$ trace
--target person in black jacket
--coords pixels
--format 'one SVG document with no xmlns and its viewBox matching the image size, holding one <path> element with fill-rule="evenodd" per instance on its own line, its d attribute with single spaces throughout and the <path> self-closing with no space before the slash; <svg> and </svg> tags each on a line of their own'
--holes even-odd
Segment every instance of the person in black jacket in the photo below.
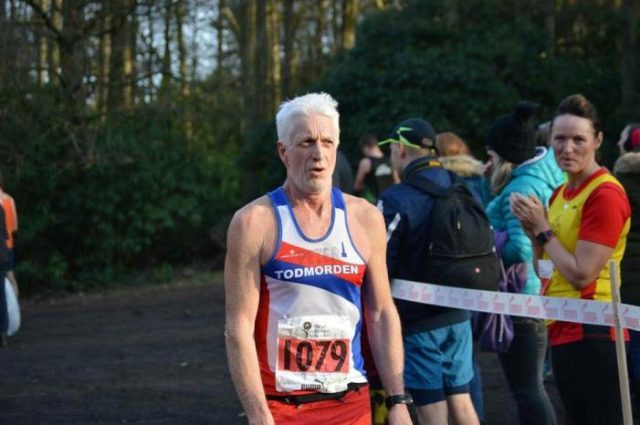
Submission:
<svg viewBox="0 0 640 425">
<path fill-rule="evenodd" d="M 469 383 L 473 377 L 472 362 L 472 337 L 469 312 L 465 310 L 451 309 L 395 299 L 402 324 L 405 355 L 405 385 L 413 398 L 419 420 L 421 424 L 446 425 L 450 419 L 453 425 L 474 425 L 479 423 L 469 393 Z M 391 161 L 395 170 L 402 175 L 402 182 L 391 187 L 382 193 L 378 206 L 382 211 L 387 227 L 388 250 L 387 255 L 388 272 L 391 279 L 404 279 L 424 282 L 423 265 L 430 232 L 429 218 L 435 202 L 432 197 L 406 182 L 410 178 L 426 179 L 442 187 L 449 187 L 453 182 L 449 172 L 440 165 L 435 147 L 436 133 L 429 123 L 418 117 L 403 121 L 395 127 L 389 139 L 382 142 L 391 146 Z"/>
</svg>

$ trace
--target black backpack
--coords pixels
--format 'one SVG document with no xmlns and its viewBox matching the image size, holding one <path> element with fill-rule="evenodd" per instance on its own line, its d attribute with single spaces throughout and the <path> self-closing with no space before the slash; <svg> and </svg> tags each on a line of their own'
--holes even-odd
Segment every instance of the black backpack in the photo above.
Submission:
<svg viewBox="0 0 640 425">
<path fill-rule="evenodd" d="M 425 250 L 424 278 L 428 283 L 482 290 L 497 290 L 500 267 L 494 247 L 493 231 L 483 207 L 476 201 L 471 192 L 460 177 L 450 171 L 452 185 L 446 188 L 414 175 L 409 178 L 406 183 L 433 197 L 435 203 L 429 219 L 430 238 Z"/>
</svg>

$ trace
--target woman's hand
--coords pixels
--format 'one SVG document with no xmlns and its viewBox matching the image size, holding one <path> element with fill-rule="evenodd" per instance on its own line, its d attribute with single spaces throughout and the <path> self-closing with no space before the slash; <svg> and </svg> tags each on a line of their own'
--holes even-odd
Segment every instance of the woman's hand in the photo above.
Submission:
<svg viewBox="0 0 640 425">
<path fill-rule="evenodd" d="M 519 219 L 524 230 L 530 238 L 534 238 L 539 233 L 549 229 L 550 227 L 547 218 L 545 207 L 535 195 L 531 195 L 527 197 L 519 193 L 515 192 L 510 195 L 509 199 L 512 213 Z"/>
</svg>

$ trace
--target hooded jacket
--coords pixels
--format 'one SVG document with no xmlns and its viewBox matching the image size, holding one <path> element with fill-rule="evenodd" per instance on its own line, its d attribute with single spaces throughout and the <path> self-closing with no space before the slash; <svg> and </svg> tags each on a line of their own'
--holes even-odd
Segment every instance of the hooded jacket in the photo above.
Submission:
<svg viewBox="0 0 640 425">
<path fill-rule="evenodd" d="M 534 270 L 532 258 L 533 254 L 531 242 L 521 226 L 519 221 L 511 211 L 509 199 L 511 193 L 517 192 L 525 196 L 535 195 L 546 207 L 555 188 L 564 182 L 564 175 L 560 168 L 558 167 L 552 150 L 541 147 L 537 147 L 535 156 L 519 165 L 513 169 L 511 179 L 503 189 L 487 206 L 487 213 L 494 230 L 499 231 L 503 230 L 507 232 L 508 236 L 504 249 L 502 258 L 505 268 L 517 263 L 527 262 L 527 282 L 522 290 L 523 294 L 539 294 L 541 286 L 540 280 Z"/>
<path fill-rule="evenodd" d="M 387 264 L 390 280 L 397 278 L 425 282 L 423 267 L 426 247 L 430 238 L 430 218 L 435 202 L 431 196 L 404 182 L 406 178 L 405 175 L 402 182 L 389 188 L 381 196 L 377 206 L 383 214 L 387 228 Z M 470 320 L 468 311 L 448 308 L 395 299 L 396 304 L 403 326 L 403 333 L 408 334 L 427 331 Z M 435 158 L 423 157 L 412 161 L 405 170 L 405 174 L 410 174 L 409 170 L 418 170 L 414 173 L 421 179 L 427 179 L 440 186 L 447 187 L 452 184 L 450 173 L 441 166 Z"/>
<path fill-rule="evenodd" d="M 628 152 L 619 157 L 614 166 L 614 174 L 623 186 L 627 194 L 631 208 L 631 219 L 630 228 L 627 238 L 627 244 L 625 253 L 621 263 L 621 297 L 623 302 L 636 305 L 640 305 L 640 152 Z"/>
<path fill-rule="evenodd" d="M 465 181 L 467 185 L 477 199 L 485 208 L 491 198 L 489 186 L 484 177 L 484 168 L 483 163 L 469 155 L 453 155 L 439 158 L 444 168 L 453 172 L 462 177 Z"/>
</svg>

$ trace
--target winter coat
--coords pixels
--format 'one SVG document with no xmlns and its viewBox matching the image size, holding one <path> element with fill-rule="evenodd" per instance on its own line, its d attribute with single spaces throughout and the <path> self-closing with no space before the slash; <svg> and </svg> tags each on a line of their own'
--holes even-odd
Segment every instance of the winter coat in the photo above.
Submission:
<svg viewBox="0 0 640 425">
<path fill-rule="evenodd" d="M 554 189 L 564 182 L 564 175 L 560 168 L 558 167 L 552 150 L 539 146 L 536 150 L 536 156 L 514 168 L 511 179 L 496 197 L 487 205 L 487 213 L 493 228 L 497 231 L 503 230 L 507 231 L 508 235 L 503 254 L 503 262 L 506 268 L 516 263 L 527 262 L 527 271 L 528 275 L 527 282 L 523 289 L 522 293 L 529 294 L 539 294 L 541 283 L 534 270 L 532 258 L 533 254 L 531 242 L 521 226 L 519 221 L 511 211 L 509 199 L 511 193 L 518 192 L 525 196 L 534 195 L 547 207 Z"/>
<path fill-rule="evenodd" d="M 435 202 L 432 197 L 405 182 L 406 175 L 413 175 L 412 169 L 420 179 L 425 179 L 445 188 L 451 185 L 450 173 L 441 166 L 439 162 L 428 156 L 412 161 L 407 167 L 401 183 L 392 186 L 382 193 L 378 205 L 384 217 L 387 228 L 387 264 L 390 281 L 396 278 L 425 282 L 423 266 L 430 235 L 430 218 Z M 397 299 L 395 301 L 405 334 L 423 332 L 466 321 L 470 318 L 468 311 L 441 307 Z M 427 163 L 435 165 L 423 167 Z"/>
<path fill-rule="evenodd" d="M 640 152 L 628 152 L 619 157 L 614 166 L 614 174 L 624 187 L 631 207 L 631 218 L 630 229 L 627 238 L 627 243 L 625 253 L 621 263 L 621 297 L 623 302 L 638 305 L 640 305 Z"/>
<path fill-rule="evenodd" d="M 491 198 L 490 190 L 489 186 L 484 177 L 484 167 L 482 163 L 476 159 L 468 155 L 454 155 L 439 158 L 443 167 L 463 177 L 467 185 L 481 205 L 486 206 L 489 202 Z"/>
</svg>

